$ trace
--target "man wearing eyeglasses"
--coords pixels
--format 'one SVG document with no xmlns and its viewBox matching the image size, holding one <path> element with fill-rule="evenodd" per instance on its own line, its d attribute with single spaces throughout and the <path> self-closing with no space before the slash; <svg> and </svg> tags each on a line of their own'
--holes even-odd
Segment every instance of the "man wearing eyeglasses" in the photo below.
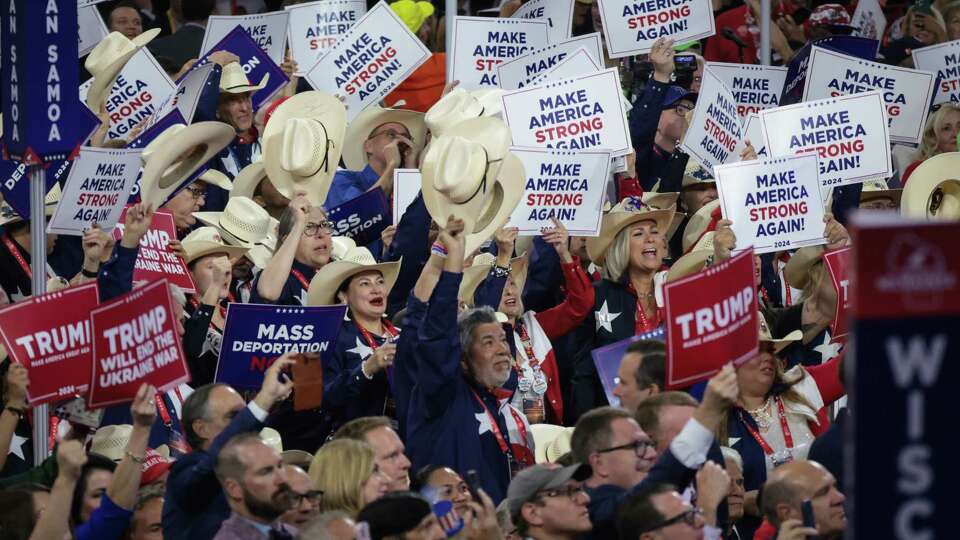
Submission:
<svg viewBox="0 0 960 540">
<path fill-rule="evenodd" d="M 622 539 L 652 540 L 657 539 L 682 540 L 699 540 L 707 538 L 702 510 L 693 506 L 668 484 L 652 484 L 634 494 L 621 508 L 616 526 Z M 710 538 L 720 538 L 715 534 Z"/>
<path fill-rule="evenodd" d="M 536 540 L 559 540 L 576 538 L 581 534 L 589 532 L 592 528 L 587 506 L 591 499 L 581 483 L 592 475 L 590 465 L 576 464 L 564 468 L 548 465 L 538 465 L 521 471 L 512 481 L 508 489 L 507 498 L 512 520 L 520 536 Z"/>
<path fill-rule="evenodd" d="M 291 489 L 292 506 L 281 516 L 280 521 L 295 528 L 299 529 L 319 515 L 320 502 L 322 495 L 321 491 L 313 489 L 313 484 L 308 474 L 300 467 L 288 464 L 284 467 L 287 478 L 287 482 Z"/>
</svg>

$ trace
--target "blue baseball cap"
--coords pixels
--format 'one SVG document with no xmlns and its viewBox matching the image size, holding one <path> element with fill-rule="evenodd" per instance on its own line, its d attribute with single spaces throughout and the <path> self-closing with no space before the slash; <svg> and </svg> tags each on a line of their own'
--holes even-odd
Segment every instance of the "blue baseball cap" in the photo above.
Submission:
<svg viewBox="0 0 960 540">
<path fill-rule="evenodd" d="M 672 106 L 682 99 L 686 99 L 695 103 L 699 94 L 691 92 L 679 85 L 670 85 L 664 94 L 663 105 L 664 108 L 668 108 Z"/>
</svg>

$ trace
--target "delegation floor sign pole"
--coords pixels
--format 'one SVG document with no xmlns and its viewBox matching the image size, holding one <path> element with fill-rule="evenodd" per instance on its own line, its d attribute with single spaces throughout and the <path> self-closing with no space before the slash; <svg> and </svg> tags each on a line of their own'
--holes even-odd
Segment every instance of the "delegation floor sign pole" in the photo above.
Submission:
<svg viewBox="0 0 960 540">
<path fill-rule="evenodd" d="M 46 174 L 42 165 L 31 165 L 30 170 L 31 244 L 32 288 L 32 295 L 37 296 L 45 292 L 47 276 L 45 199 L 46 195 Z M 33 413 L 33 452 L 35 465 L 39 466 L 49 455 L 48 439 L 48 405 L 41 405 L 34 408 Z"/>
</svg>

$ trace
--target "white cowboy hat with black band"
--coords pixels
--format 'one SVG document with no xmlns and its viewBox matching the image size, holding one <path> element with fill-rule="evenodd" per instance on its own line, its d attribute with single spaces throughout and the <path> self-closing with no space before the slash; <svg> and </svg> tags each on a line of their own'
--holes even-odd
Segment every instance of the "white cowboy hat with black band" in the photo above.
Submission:
<svg viewBox="0 0 960 540">
<path fill-rule="evenodd" d="M 227 243 L 235 246 L 251 248 L 261 243 L 269 234 L 271 219 L 268 213 L 251 199 L 244 197 L 231 197 L 222 212 L 194 212 L 193 215 L 202 223 L 216 228 Z"/>
<path fill-rule="evenodd" d="M 927 219 L 948 220 L 953 221 L 960 220 L 960 152 L 950 152 L 939 154 L 925 160 L 915 168 L 904 187 L 900 202 L 900 210 L 902 215 Z"/>
<path fill-rule="evenodd" d="M 111 32 L 97 44 L 87 57 L 84 63 L 85 69 L 94 77 L 86 97 L 86 104 L 93 112 L 98 112 L 109 95 L 112 85 L 124 66 L 136 52 L 152 40 L 160 33 L 160 29 L 151 29 L 144 32 L 131 40 L 119 32 Z"/>
<path fill-rule="evenodd" d="M 368 163 L 368 158 L 363 146 L 365 142 L 371 138 L 371 134 L 384 124 L 395 123 L 403 125 L 409 133 L 415 148 L 419 152 L 425 144 L 426 130 L 423 113 L 408 110 L 384 108 L 375 105 L 369 107 L 362 111 L 351 121 L 346 130 L 342 157 L 347 169 L 355 171 L 362 170 Z"/>
<path fill-rule="evenodd" d="M 308 289 L 307 306 L 321 306 L 338 304 L 337 292 L 345 281 L 358 274 L 373 271 L 380 272 L 384 280 L 385 297 L 389 293 L 396 281 L 402 261 L 378 263 L 367 248 L 361 247 L 354 247 L 342 259 L 325 264 L 315 275 L 311 281 Z"/>
<path fill-rule="evenodd" d="M 243 70 L 242 66 L 237 62 L 233 62 L 223 66 L 220 81 L 220 91 L 226 93 L 237 94 L 249 92 L 256 92 L 262 89 L 267 85 L 269 78 L 269 73 L 264 75 L 259 84 L 253 85 L 249 80 Z"/>
<path fill-rule="evenodd" d="M 233 189 L 231 190 L 230 197 L 244 197 L 252 199 L 260 183 L 267 178 L 266 172 L 263 161 L 257 161 L 247 166 L 240 170 L 233 180 Z"/>
<path fill-rule="evenodd" d="M 759 332 L 759 342 L 768 342 L 773 344 L 775 354 L 779 354 L 784 349 L 794 343 L 801 341 L 804 333 L 800 330 L 794 330 L 785 336 L 780 338 L 774 338 L 771 332 L 764 316 L 762 312 L 758 312 L 757 317 L 760 325 Z"/>
<path fill-rule="evenodd" d="M 587 252 L 594 264 L 601 266 L 605 260 L 605 256 L 617 235 L 628 226 L 644 221 L 654 221 L 659 231 L 666 235 L 671 225 L 674 214 L 673 210 L 654 209 L 644 204 L 635 197 L 628 197 L 616 205 L 602 217 L 601 229 L 597 237 L 588 238 L 586 244 Z"/>
<path fill-rule="evenodd" d="M 230 259 L 243 255 L 247 252 L 247 248 L 243 247 L 227 245 L 223 240 L 217 228 L 208 226 L 195 229 L 182 240 L 181 244 L 186 254 L 184 261 L 188 264 L 202 257 L 210 255 L 219 254 L 225 255 Z"/>
</svg>

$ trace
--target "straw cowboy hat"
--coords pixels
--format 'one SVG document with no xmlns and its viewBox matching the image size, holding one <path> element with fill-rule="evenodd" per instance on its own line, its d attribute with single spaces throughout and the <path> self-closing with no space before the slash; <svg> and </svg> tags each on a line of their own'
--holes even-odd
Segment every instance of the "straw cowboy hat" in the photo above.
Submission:
<svg viewBox="0 0 960 540">
<path fill-rule="evenodd" d="M 55 209 L 61 198 L 62 192 L 59 183 L 54 183 L 53 187 L 49 190 L 45 197 L 45 216 L 49 217 L 53 215 Z M 7 225 L 24 221 L 22 217 L 9 205 L 5 201 L 0 204 L 0 226 Z"/>
<path fill-rule="evenodd" d="M 695 159 L 691 157 L 688 161 L 684 173 L 681 184 L 681 190 L 698 185 L 705 184 L 716 184 L 715 178 Z"/>
<path fill-rule="evenodd" d="M 229 178 L 223 173 L 215 169 L 208 169 L 197 178 L 196 181 L 201 181 L 221 188 L 227 191 L 232 191 L 233 185 Z"/>
<path fill-rule="evenodd" d="M 255 85 L 251 84 L 239 62 L 233 62 L 223 66 L 220 82 L 220 91 L 235 94 L 250 92 L 256 92 L 264 88 L 268 82 L 269 78 L 269 74 L 264 75 L 259 84 Z"/>
<path fill-rule="evenodd" d="M 352 238 L 344 236 L 335 236 L 331 238 L 331 256 L 333 260 L 342 260 L 353 250 L 357 247 L 356 243 Z"/>
<path fill-rule="evenodd" d="M 424 117 L 426 126 L 434 136 L 442 135 L 449 129 L 466 120 L 481 117 L 490 117 L 498 115 L 502 112 L 502 90 L 498 91 L 477 90 L 473 92 L 469 92 L 462 88 L 456 87 L 444 96 L 428 110 Z"/>
<path fill-rule="evenodd" d="M 683 232 L 682 245 L 684 254 L 694 249 L 703 236 L 709 231 L 715 230 L 716 224 L 719 220 L 719 216 L 714 215 L 715 210 L 719 213 L 720 203 L 719 199 L 710 202 L 702 207 L 691 216 Z"/>
<path fill-rule="evenodd" d="M 124 66 L 136 52 L 152 40 L 160 33 L 160 29 L 150 29 L 131 40 L 119 32 L 112 32 L 100 41 L 88 55 L 83 67 L 94 77 L 87 94 L 86 101 L 87 106 L 93 111 L 99 111 L 103 102 L 107 99 L 114 81 Z"/>
<path fill-rule="evenodd" d="M 277 239 L 277 234 L 279 222 L 276 218 L 270 217 L 267 235 L 257 244 L 250 248 L 245 255 L 248 259 L 252 261 L 256 267 L 264 269 L 274 254 L 276 249 Z"/>
<path fill-rule="evenodd" d="M 308 289 L 307 306 L 321 306 L 338 304 L 337 291 L 345 281 L 355 275 L 366 272 L 375 271 L 382 273 L 385 284 L 385 295 L 389 293 L 396 281 L 400 266 L 402 261 L 383 263 L 378 263 L 367 248 L 357 247 L 348 252 L 343 259 L 331 262 L 321 268 L 312 279 Z"/>
<path fill-rule="evenodd" d="M 676 206 L 679 196 L 679 192 L 666 192 L 662 193 L 656 192 L 644 192 L 641 197 L 642 202 L 646 205 L 654 209 L 675 211 L 672 219 L 667 231 L 666 237 L 668 240 L 672 238 L 686 217 L 685 213 L 676 211 Z"/>
<path fill-rule="evenodd" d="M 822 261 L 822 256 L 825 251 L 824 245 L 809 246 L 798 249 L 791 257 L 783 269 L 783 274 L 788 284 L 792 287 L 797 289 L 801 289 L 805 288 L 809 280 L 810 270 Z"/>
<path fill-rule="evenodd" d="M 113 461 L 119 461 L 123 459 L 127 443 L 133 430 L 133 426 L 128 424 L 122 424 L 118 425 L 111 425 L 100 427 L 95 431 L 91 445 L 90 452 L 101 455 Z"/>
<path fill-rule="evenodd" d="M 418 152 L 423 148 L 426 136 L 426 127 L 424 123 L 424 114 L 416 111 L 397 109 L 382 108 L 378 106 L 371 106 L 361 112 L 351 121 L 346 130 L 342 157 L 347 169 L 356 171 L 364 169 L 368 162 L 367 155 L 363 147 L 364 143 L 370 139 L 370 135 L 381 126 L 388 123 L 396 123 L 401 124 L 407 129 Z"/>
<path fill-rule="evenodd" d="M 511 135 L 502 120 L 491 118 L 476 118 L 462 122 L 449 129 L 444 135 L 435 137 L 428 148 L 422 164 L 422 180 L 421 191 L 425 205 L 434 221 L 444 227 L 450 215 L 464 221 L 466 235 L 466 254 L 471 253 L 506 223 L 522 197 L 525 174 L 523 164 L 507 150 Z"/>
<path fill-rule="evenodd" d="M 469 306 L 473 306 L 476 290 L 484 281 L 495 264 L 496 258 L 492 253 L 482 253 L 475 257 L 472 265 L 464 270 L 458 293 L 458 299 Z M 518 288 L 522 291 L 528 272 L 528 257 L 525 255 L 511 259 L 510 264 L 510 274 Z"/>
<path fill-rule="evenodd" d="M 672 282 L 682 278 L 699 272 L 706 268 L 707 262 L 714 253 L 714 246 L 713 242 L 715 231 L 709 231 L 703 235 L 692 250 L 679 258 L 669 269 L 667 275 L 667 282 Z"/>
<path fill-rule="evenodd" d="M 314 206 L 322 206 L 325 202 L 330 185 L 340 160 L 346 127 L 346 110 L 338 98 L 319 92 L 307 91 L 296 95 L 286 100 L 275 109 L 263 132 L 263 160 L 267 175 L 276 189 L 286 197 L 292 199 L 297 191 L 303 191 Z"/>
<path fill-rule="evenodd" d="M 197 170 L 215 156 L 235 138 L 235 131 L 230 125 L 219 122 L 198 122 L 188 126 L 181 124 L 176 124 L 165 130 L 145 147 L 141 156 L 144 166 L 140 182 L 142 202 L 157 208 L 163 205 L 169 197 L 185 186 Z M 216 185 L 221 181 L 216 175 L 205 174 L 206 180 Z"/>
<path fill-rule="evenodd" d="M 758 312 L 757 315 L 760 327 L 759 332 L 759 341 L 773 343 L 775 354 L 779 354 L 784 349 L 794 343 L 802 340 L 803 334 L 801 330 L 794 330 L 785 336 L 780 338 L 774 338 L 772 334 L 765 318 L 762 312 Z"/>
<path fill-rule="evenodd" d="M 960 172 L 960 151 L 939 154 L 927 159 L 915 168 L 903 190 L 900 203 L 901 214 L 908 216 L 929 219 L 954 220 L 960 219 Z"/>
<path fill-rule="evenodd" d="M 253 199 L 256 190 L 259 185 L 267 176 L 263 161 L 258 161 L 247 166 L 240 170 L 233 180 L 233 187 L 230 193 L 230 197 L 244 197 Z"/>
<path fill-rule="evenodd" d="M 886 198 L 890 199 L 899 207 L 901 200 L 903 189 L 890 189 L 885 180 L 869 180 L 864 182 L 861 194 L 860 201 L 862 203 L 876 199 L 882 198 Z"/>
<path fill-rule="evenodd" d="M 223 254 L 232 259 L 247 252 L 248 248 L 228 245 L 224 243 L 217 228 L 208 226 L 196 229 L 189 234 L 182 240 L 181 244 L 186 254 L 184 261 L 188 264 L 204 256 L 215 254 Z"/>
<path fill-rule="evenodd" d="M 659 231 L 668 232 L 674 216 L 674 210 L 665 210 L 653 209 L 634 198 L 628 197 L 616 205 L 602 218 L 601 229 L 597 237 L 588 238 L 586 244 L 587 252 L 594 264 L 601 266 L 605 260 L 606 253 L 617 235 L 623 230 L 629 226 L 642 221 L 655 221 Z"/>
<path fill-rule="evenodd" d="M 532 435 L 535 443 L 535 458 L 537 464 L 551 463 L 555 463 L 558 458 L 571 451 L 571 441 L 574 428 L 548 424 L 534 424 L 530 426 Z"/>
<path fill-rule="evenodd" d="M 222 212 L 194 212 L 193 215 L 204 224 L 216 228 L 224 240 L 231 245 L 248 248 L 252 248 L 264 240 L 270 233 L 271 219 L 268 213 L 251 199 L 244 197 L 231 197 Z"/>
</svg>

